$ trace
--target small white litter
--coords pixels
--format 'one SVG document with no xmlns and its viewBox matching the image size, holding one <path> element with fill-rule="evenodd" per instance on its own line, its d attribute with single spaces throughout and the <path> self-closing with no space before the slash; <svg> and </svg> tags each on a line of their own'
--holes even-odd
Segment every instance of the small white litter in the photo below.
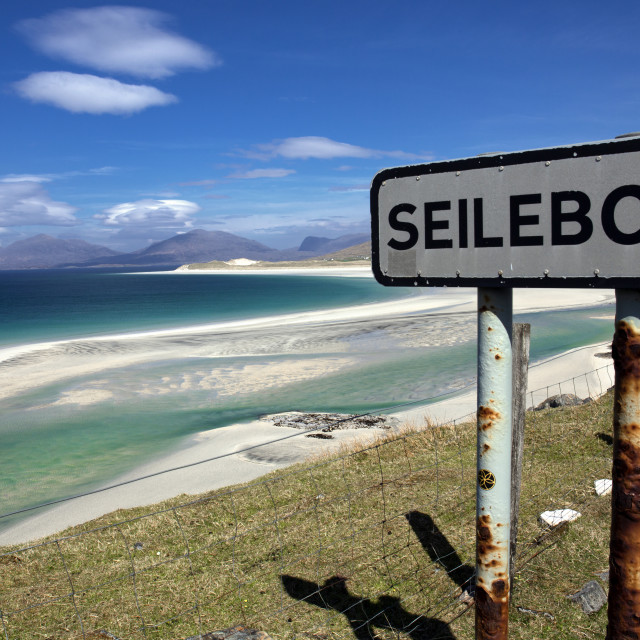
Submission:
<svg viewBox="0 0 640 640">
<path fill-rule="evenodd" d="M 594 482 L 595 489 L 597 496 L 605 496 L 611 493 L 612 489 L 612 479 L 599 479 Z"/>
<path fill-rule="evenodd" d="M 560 509 L 562 510 L 544 511 L 539 517 L 540 523 L 544 526 L 548 526 L 555 527 L 566 522 L 570 522 L 582 516 L 580 512 L 570 509 Z"/>
</svg>

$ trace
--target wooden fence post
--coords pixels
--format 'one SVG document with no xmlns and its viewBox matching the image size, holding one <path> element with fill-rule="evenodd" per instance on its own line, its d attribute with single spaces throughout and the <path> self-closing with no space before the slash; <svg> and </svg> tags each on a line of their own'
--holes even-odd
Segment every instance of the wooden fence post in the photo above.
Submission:
<svg viewBox="0 0 640 640">
<path fill-rule="evenodd" d="M 524 323 L 514 323 L 512 341 L 513 373 L 513 408 L 512 412 L 513 420 L 512 443 L 511 516 L 510 539 L 509 580 L 512 591 L 514 587 L 514 572 L 517 538 L 523 454 L 527 385 L 530 344 L 530 324 Z"/>
</svg>

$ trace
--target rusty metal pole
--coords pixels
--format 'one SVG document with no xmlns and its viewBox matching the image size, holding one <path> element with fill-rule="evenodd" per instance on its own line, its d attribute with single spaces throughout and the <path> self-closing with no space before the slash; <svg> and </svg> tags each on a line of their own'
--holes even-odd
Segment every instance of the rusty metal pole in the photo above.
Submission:
<svg viewBox="0 0 640 640">
<path fill-rule="evenodd" d="M 632 289 L 628 290 L 618 289 L 616 293 L 616 322 L 612 350 L 615 372 L 613 464 L 612 511 L 610 549 L 610 581 L 608 601 L 608 615 L 607 640 L 640 639 L 640 290 Z"/>
<path fill-rule="evenodd" d="M 512 289 L 478 288 L 478 375 L 477 456 L 476 563 L 476 640 L 505 640 L 508 636 L 510 516 L 511 497 L 512 395 Z"/>
</svg>

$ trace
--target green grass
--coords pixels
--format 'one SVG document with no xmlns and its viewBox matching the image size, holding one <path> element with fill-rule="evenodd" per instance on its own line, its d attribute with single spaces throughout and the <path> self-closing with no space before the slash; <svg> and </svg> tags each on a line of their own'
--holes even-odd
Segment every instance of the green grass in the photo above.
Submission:
<svg viewBox="0 0 640 640">
<path fill-rule="evenodd" d="M 3 549 L 0 558 L 0 610 L 8 639 L 79 638 L 101 628 L 124 640 L 143 638 L 178 639 L 239 624 L 267 631 L 274 639 L 305 638 L 325 639 L 442 637 L 425 631 L 450 631 L 458 640 L 474 638 L 474 609 L 460 599 L 462 583 L 475 563 L 475 423 L 408 431 L 358 451 L 349 451 L 285 469 L 252 483 L 196 497 L 182 496 L 153 507 L 116 512 L 63 534 L 56 540 L 26 550 Z M 599 434 L 611 434 L 611 394 L 597 402 L 575 408 L 528 413 L 521 498 L 518 570 L 512 596 L 509 638 L 602 638 L 606 627 L 606 608 L 589 617 L 565 597 L 607 568 L 610 500 L 594 496 L 592 480 L 610 476 L 611 448 Z M 583 516 L 561 530 L 544 530 L 536 521 L 540 511 L 568 507 L 578 509 Z M 423 630 L 402 632 L 419 614 Z M 518 607 L 550 615 L 521 613 Z M 406 514 L 413 512 L 412 528 Z"/>
</svg>

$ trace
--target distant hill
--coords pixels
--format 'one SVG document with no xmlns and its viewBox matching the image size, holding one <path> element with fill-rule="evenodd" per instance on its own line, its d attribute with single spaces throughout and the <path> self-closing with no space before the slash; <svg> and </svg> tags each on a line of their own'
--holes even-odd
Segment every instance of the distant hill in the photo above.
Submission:
<svg viewBox="0 0 640 640">
<path fill-rule="evenodd" d="M 103 246 L 88 243 L 82 240 L 74 239 L 68 240 L 58 239 L 45 234 L 40 234 L 24 240 L 19 240 L 4 248 L 0 248 L 0 269 L 14 269 L 47 268 L 55 267 L 70 262 L 84 262 L 88 260 L 93 260 L 107 258 L 117 255 L 117 252 Z"/>
<path fill-rule="evenodd" d="M 310 252 L 319 255 L 338 251 L 368 241 L 370 238 L 369 234 L 348 234 L 332 239 L 321 237 L 307 236 L 297 250 L 301 252 Z"/>
<path fill-rule="evenodd" d="M 305 251 L 314 252 L 318 250 L 321 250 L 324 245 L 331 241 L 330 239 L 322 237 L 307 236 L 299 246 L 298 251 Z"/>
<path fill-rule="evenodd" d="M 319 257 L 322 259 L 329 260 L 342 260 L 365 259 L 371 259 L 371 242 L 369 239 L 368 241 L 328 254 Z"/>
<path fill-rule="evenodd" d="M 137 253 L 146 260 L 165 260 L 168 256 L 175 262 L 181 262 L 187 258 L 199 260 L 204 259 L 213 255 L 225 260 L 240 257 L 246 257 L 252 259 L 265 259 L 278 254 L 278 250 L 269 247 L 256 241 L 250 240 L 230 233 L 219 231 L 207 231 L 199 229 L 190 232 L 178 235 L 163 241 L 153 244 L 149 247 Z"/>
<path fill-rule="evenodd" d="M 105 260 L 95 260 L 74 266 L 104 266 L 108 265 L 119 266 L 176 266 L 189 262 L 200 262 L 214 259 L 225 260 L 241 257 L 260 260 L 278 259 L 279 251 L 260 243 L 225 232 L 198 229 L 174 236 L 166 240 L 155 243 L 146 248 L 130 253 L 117 255 Z"/>
<path fill-rule="evenodd" d="M 181 266 L 178 270 L 218 270 L 241 271 L 250 271 L 254 269 L 272 269 L 276 270 L 287 268 L 323 268 L 327 267 L 336 268 L 345 267 L 347 263 L 354 266 L 363 266 L 371 264 L 371 241 L 363 243 L 324 255 L 303 259 L 293 260 L 263 261 L 256 261 L 250 264 L 243 264 L 236 261 L 226 261 L 216 260 L 204 262 L 189 263 Z"/>
<path fill-rule="evenodd" d="M 81 240 L 60 240 L 43 234 L 19 241 L 0 249 L 0 269 L 91 267 L 156 267 L 173 268 L 185 264 L 225 261 L 240 258 L 271 262 L 307 260 L 337 252 L 349 251 L 353 246 L 368 240 L 368 234 L 345 235 L 334 239 L 308 236 L 298 248 L 282 250 L 272 248 L 253 240 L 222 231 L 210 231 L 196 229 L 153 244 L 148 247 L 127 253 L 119 253 L 105 247 L 90 244 Z M 349 254 L 339 258 L 361 257 L 359 250 L 353 256 Z"/>
</svg>

